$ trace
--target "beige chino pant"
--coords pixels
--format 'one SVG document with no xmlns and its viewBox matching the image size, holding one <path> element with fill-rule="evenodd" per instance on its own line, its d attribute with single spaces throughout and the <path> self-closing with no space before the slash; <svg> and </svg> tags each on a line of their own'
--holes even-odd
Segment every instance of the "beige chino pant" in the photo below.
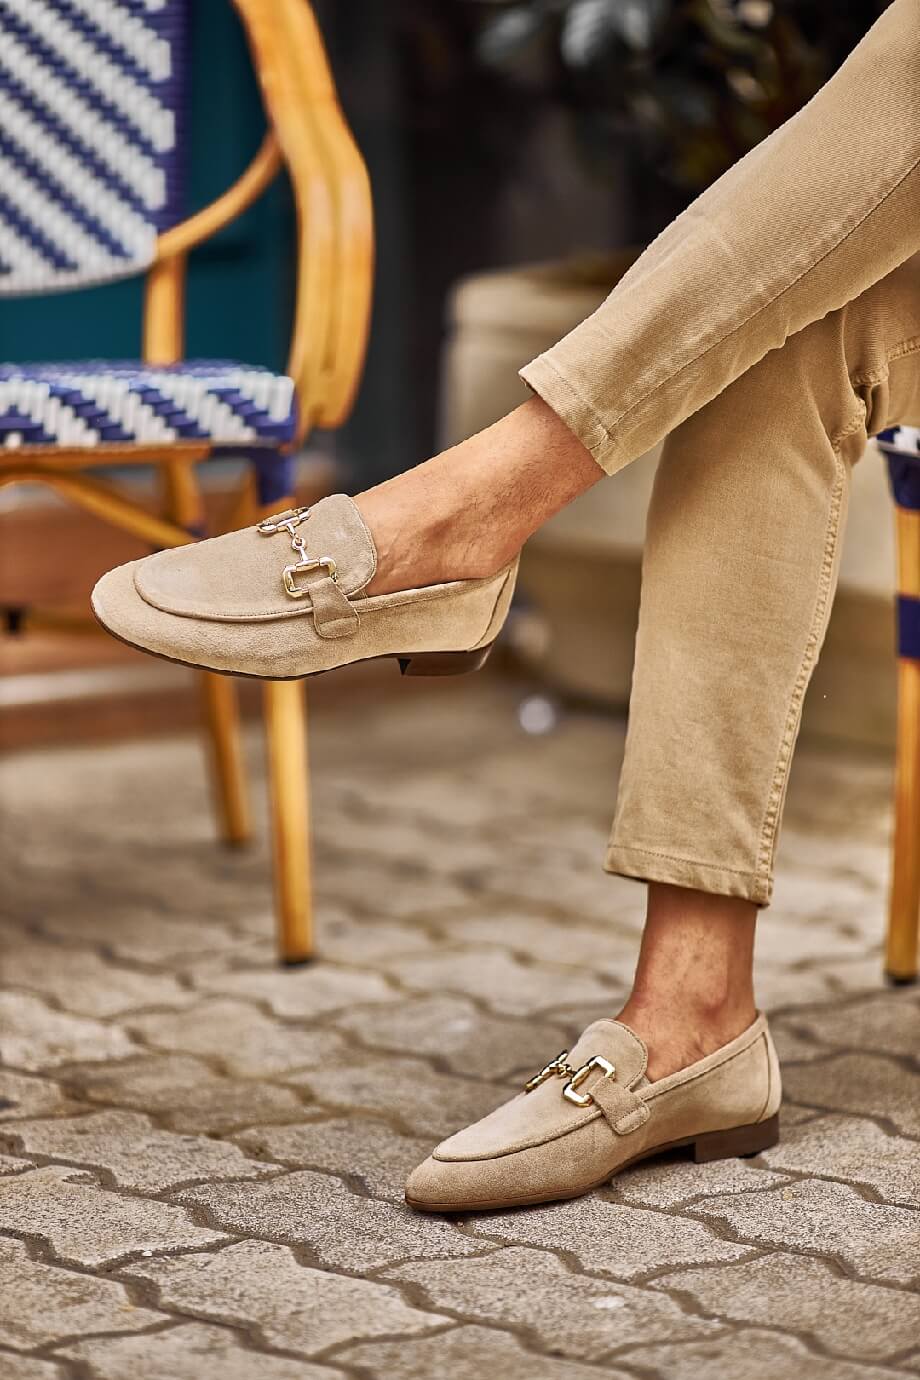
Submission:
<svg viewBox="0 0 920 1380">
<path fill-rule="evenodd" d="M 643 566 L 642 601 L 624 766 L 606 866 L 612 872 L 770 902 L 775 848 L 804 695 L 821 647 L 835 588 L 852 469 L 870 436 L 890 425 L 920 423 L 920 0 L 894 0 L 846 62 L 813 100 L 698 198 L 642 255 L 594 315 L 522 370 L 522 377 L 552 407 L 610 474 L 667 437 L 652 499 Z"/>
</svg>

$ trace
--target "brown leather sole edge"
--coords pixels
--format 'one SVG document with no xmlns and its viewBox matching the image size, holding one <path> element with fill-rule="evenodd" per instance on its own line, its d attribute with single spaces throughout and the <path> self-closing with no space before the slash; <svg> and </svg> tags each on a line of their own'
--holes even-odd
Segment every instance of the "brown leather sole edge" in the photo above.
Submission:
<svg viewBox="0 0 920 1380">
<path fill-rule="evenodd" d="M 263 675 L 193 663 L 155 651 L 124 637 L 113 630 L 93 608 L 93 617 L 108 635 L 124 645 L 171 664 L 185 666 L 192 670 L 256 681 L 299 681 L 350 665 L 379 660 L 394 660 L 398 662 L 401 674 L 405 676 L 442 676 L 464 674 L 479 670 L 485 663 L 494 646 L 494 641 L 469 651 L 451 652 L 423 652 L 406 654 L 390 653 L 374 657 L 358 658 L 338 666 L 293 676 Z"/>
<path fill-rule="evenodd" d="M 699 1164 L 726 1158 L 752 1156 L 778 1143 L 780 1128 L 779 1112 L 761 1122 L 680 1139 L 653 1147 L 629 1159 L 598 1181 L 571 1193 L 559 1194 L 551 1198 L 539 1195 L 509 1199 L 447 1204 L 426 1204 L 405 1195 L 405 1204 L 417 1211 L 446 1214 L 463 1212 L 501 1210 L 507 1208 L 530 1206 L 548 1202 L 567 1201 L 604 1187 L 625 1168 L 671 1150 L 693 1145 L 694 1159 Z"/>
</svg>

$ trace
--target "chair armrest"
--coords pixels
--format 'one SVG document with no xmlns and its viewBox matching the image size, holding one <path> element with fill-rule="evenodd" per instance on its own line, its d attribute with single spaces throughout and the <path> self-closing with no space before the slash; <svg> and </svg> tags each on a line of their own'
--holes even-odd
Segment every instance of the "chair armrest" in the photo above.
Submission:
<svg viewBox="0 0 920 1380">
<path fill-rule="evenodd" d="M 268 187 L 282 166 L 282 154 L 274 130 L 269 130 L 253 160 L 233 185 L 219 197 L 193 215 L 161 234 L 157 241 L 157 259 L 161 260 L 186 253 L 213 235 L 245 211 Z"/>
<path fill-rule="evenodd" d="M 369 323 L 373 272 L 373 216 L 367 171 L 340 108 L 320 32 L 308 0 L 234 0 L 248 32 L 265 104 L 291 177 L 298 217 L 298 287 L 289 365 L 301 405 L 301 434 L 314 424 L 333 426 L 342 421 L 350 406 L 363 364 Z"/>
</svg>

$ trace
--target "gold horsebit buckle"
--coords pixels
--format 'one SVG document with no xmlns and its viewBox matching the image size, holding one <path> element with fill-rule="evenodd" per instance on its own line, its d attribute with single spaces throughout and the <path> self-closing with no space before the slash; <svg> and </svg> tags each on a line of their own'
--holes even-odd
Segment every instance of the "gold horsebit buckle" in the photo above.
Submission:
<svg viewBox="0 0 920 1380">
<path fill-rule="evenodd" d="M 287 565 L 283 571 L 283 581 L 287 594 L 293 598 L 301 598 L 309 593 L 309 587 L 299 587 L 295 581 L 295 575 L 325 568 L 333 582 L 337 582 L 337 568 L 335 560 L 331 556 L 308 557 L 303 539 L 295 529 L 310 516 L 311 509 L 307 507 L 297 507 L 264 519 L 256 528 L 262 535 L 271 535 L 284 531 L 290 538 L 292 548 L 299 557 L 297 562 Z"/>
<path fill-rule="evenodd" d="M 563 1050 L 558 1056 L 546 1065 L 524 1085 L 524 1093 L 529 1093 L 553 1076 L 568 1079 L 562 1093 L 565 1098 L 579 1107 L 585 1107 L 593 1104 L 595 1100 L 589 1092 L 581 1093 L 576 1091 L 594 1069 L 602 1070 L 604 1080 L 615 1076 L 615 1066 L 602 1056 L 593 1056 L 576 1070 L 568 1064 L 568 1050 Z"/>
</svg>

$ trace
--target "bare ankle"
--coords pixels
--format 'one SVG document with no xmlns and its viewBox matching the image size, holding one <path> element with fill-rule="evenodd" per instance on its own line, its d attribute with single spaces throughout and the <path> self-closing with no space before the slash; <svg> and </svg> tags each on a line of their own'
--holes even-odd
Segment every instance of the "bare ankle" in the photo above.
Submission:
<svg viewBox="0 0 920 1380">
<path fill-rule="evenodd" d="M 746 1030 L 757 1017 L 753 994 L 714 1004 L 709 998 L 695 999 L 685 993 L 676 993 L 662 989 L 655 993 L 634 991 L 617 1017 L 643 1039 L 649 1050 L 648 1078 L 654 1081 L 689 1065 L 721 1048 Z"/>
</svg>

